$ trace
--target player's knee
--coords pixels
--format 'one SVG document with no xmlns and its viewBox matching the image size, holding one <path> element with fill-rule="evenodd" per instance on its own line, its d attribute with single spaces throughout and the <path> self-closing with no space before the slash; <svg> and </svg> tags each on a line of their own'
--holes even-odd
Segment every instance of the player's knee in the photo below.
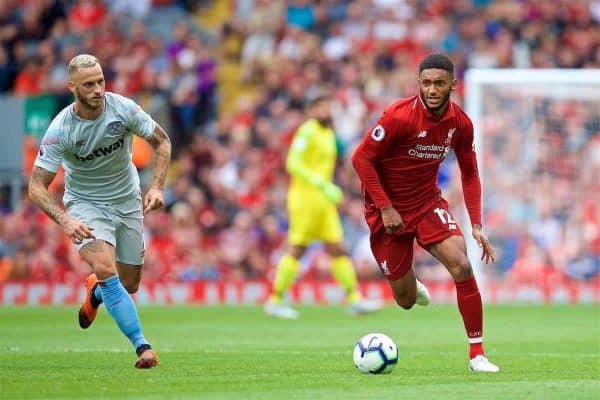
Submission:
<svg viewBox="0 0 600 400">
<path fill-rule="evenodd" d="M 99 280 L 103 280 L 107 279 L 112 276 L 117 275 L 117 271 L 115 265 L 102 261 L 92 262 L 92 267 L 94 272 Z"/>
<path fill-rule="evenodd" d="M 288 254 L 292 257 L 296 258 L 297 259 L 301 258 L 304 253 L 305 249 L 306 248 L 302 246 L 290 245 L 288 249 Z"/>
<path fill-rule="evenodd" d="M 472 268 L 470 263 L 466 255 L 463 257 L 461 257 L 456 260 L 452 269 L 452 274 L 455 281 L 463 281 L 469 279 L 473 274 Z"/>
<path fill-rule="evenodd" d="M 347 255 L 347 252 L 343 244 L 339 243 L 329 243 L 325 245 L 326 249 L 326 250 L 331 257 L 338 257 Z"/>
<path fill-rule="evenodd" d="M 133 294 L 137 292 L 139 288 L 139 282 L 134 282 L 122 281 L 123 286 L 124 286 L 128 293 Z"/>
<path fill-rule="evenodd" d="M 397 304 L 401 307 L 406 310 L 408 310 L 412 308 L 416 302 L 416 293 L 412 293 L 404 292 L 406 293 L 402 293 L 398 294 L 394 293 L 394 298 Z"/>
</svg>

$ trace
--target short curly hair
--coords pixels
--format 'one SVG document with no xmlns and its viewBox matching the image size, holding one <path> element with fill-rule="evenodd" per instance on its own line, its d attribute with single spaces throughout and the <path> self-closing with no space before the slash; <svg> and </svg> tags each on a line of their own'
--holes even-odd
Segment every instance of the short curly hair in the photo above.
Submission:
<svg viewBox="0 0 600 400">
<path fill-rule="evenodd" d="M 454 65 L 452 61 L 446 55 L 435 53 L 427 56 L 422 60 L 419 66 L 419 73 L 426 69 L 432 69 L 432 68 L 445 70 L 452 75 L 454 72 Z"/>
</svg>

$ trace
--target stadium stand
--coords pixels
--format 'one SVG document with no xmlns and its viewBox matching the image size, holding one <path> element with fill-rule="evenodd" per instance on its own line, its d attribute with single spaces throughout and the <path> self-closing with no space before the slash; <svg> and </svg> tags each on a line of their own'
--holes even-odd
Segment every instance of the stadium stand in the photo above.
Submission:
<svg viewBox="0 0 600 400">
<path fill-rule="evenodd" d="M 393 99 L 414 94 L 416 61 L 429 52 L 441 51 L 453 57 L 460 82 L 467 67 L 600 68 L 600 7 L 598 1 L 470 0 L 287 0 L 140 1 L 98 0 L 7 0 L 0 2 L 0 93 L 19 96 L 54 95 L 58 109 L 70 101 L 65 85 L 67 61 L 78 52 L 94 53 L 103 62 L 108 89 L 135 98 L 170 134 L 176 149 L 166 192 L 167 209 L 146 216 L 147 252 L 143 280 L 167 282 L 260 279 L 270 275 L 282 250 L 286 228 L 284 156 L 293 131 L 302 120 L 304 102 L 325 88 L 334 92 L 334 124 L 342 156 L 336 178 L 347 196 L 341 208 L 347 241 L 360 278 L 378 279 L 380 275 L 371 258 L 358 181 L 348 159 L 359 138 Z M 478 157 L 483 169 L 502 169 L 506 171 L 483 185 L 505 185 L 504 195 L 485 207 L 484 222 L 503 258 L 491 271 L 490 278 L 526 282 L 542 275 L 554 280 L 597 280 L 600 267 L 600 215 L 597 204 L 600 139 L 599 113 L 587 113 L 548 103 L 551 126 L 545 172 L 527 170 L 535 188 L 525 188 L 504 162 L 492 152 Z M 58 228 L 24 197 L 18 207 L 11 210 L 4 196 L 0 224 L 0 280 L 41 280 L 50 275 L 57 282 L 82 282 L 89 271 Z M 462 208 L 462 196 L 454 167 L 443 168 L 439 181 L 453 207 Z M 562 195 L 576 182 L 588 182 L 590 189 L 581 193 L 576 209 L 565 205 L 566 195 L 546 196 L 552 178 L 561 178 L 557 193 Z M 447 280 L 447 274 L 422 250 L 416 257 L 418 272 L 425 280 Z M 305 276 L 319 278 L 329 273 L 318 245 L 307 256 Z M 510 137 L 503 136 L 515 118 L 507 114 L 491 139 L 495 152 L 511 151 Z M 142 147 L 135 151 L 144 184 L 148 182 L 149 150 Z M 576 113 L 576 128 L 560 124 L 562 113 Z M 562 246 L 567 237 L 578 237 L 577 246 Z M 453 99 L 462 104 L 464 91 L 461 84 Z M 35 152 L 37 141 L 29 143 L 29 151 Z"/>
</svg>

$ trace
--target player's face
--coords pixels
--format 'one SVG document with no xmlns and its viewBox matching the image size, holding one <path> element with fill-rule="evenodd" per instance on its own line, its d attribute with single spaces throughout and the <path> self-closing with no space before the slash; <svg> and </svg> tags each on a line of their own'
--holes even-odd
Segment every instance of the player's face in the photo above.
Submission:
<svg viewBox="0 0 600 400">
<path fill-rule="evenodd" d="M 330 126 L 332 117 L 331 118 L 331 113 L 330 102 L 327 100 L 322 100 L 314 104 L 312 111 L 313 117 L 319 121 L 322 125 L 326 126 Z"/>
<path fill-rule="evenodd" d="M 432 68 L 433 69 L 426 69 L 421 72 L 418 80 L 421 96 L 427 107 L 432 111 L 442 110 L 446 105 L 450 97 L 451 92 L 455 89 L 456 81 L 452 74 L 451 74 L 445 70 Z"/>
<path fill-rule="evenodd" d="M 90 109 L 95 110 L 101 109 L 104 105 L 105 83 L 103 72 L 99 64 L 94 65 L 96 66 L 80 68 L 74 73 L 69 82 L 69 87 L 78 102 Z"/>
</svg>

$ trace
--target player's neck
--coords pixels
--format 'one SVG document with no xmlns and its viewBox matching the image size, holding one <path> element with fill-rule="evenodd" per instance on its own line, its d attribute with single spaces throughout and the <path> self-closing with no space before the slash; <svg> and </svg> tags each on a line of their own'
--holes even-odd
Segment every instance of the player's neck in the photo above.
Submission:
<svg viewBox="0 0 600 400">
<path fill-rule="evenodd" d="M 316 118 L 315 116 L 315 120 L 324 128 L 330 128 L 332 124 L 332 123 L 331 119 L 324 119 Z"/>
<path fill-rule="evenodd" d="M 74 111 L 76 115 L 83 119 L 90 120 L 94 120 L 98 118 L 102 114 L 104 110 L 105 105 L 103 102 L 102 106 L 96 109 L 92 109 L 83 103 L 76 101 L 74 105 Z"/>
<path fill-rule="evenodd" d="M 449 104 L 450 101 L 448 99 L 444 105 L 435 109 L 432 109 L 428 107 L 427 108 L 438 120 L 442 118 L 446 112 L 448 108 Z"/>
</svg>

